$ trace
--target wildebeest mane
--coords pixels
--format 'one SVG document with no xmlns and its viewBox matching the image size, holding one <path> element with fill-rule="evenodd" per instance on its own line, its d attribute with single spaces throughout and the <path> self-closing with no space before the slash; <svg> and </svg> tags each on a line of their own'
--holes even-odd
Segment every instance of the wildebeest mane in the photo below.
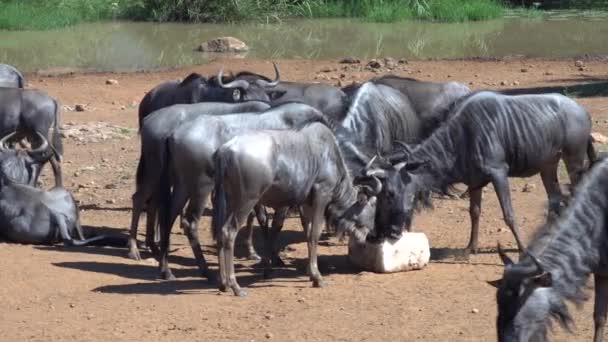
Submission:
<svg viewBox="0 0 608 342">
<path fill-rule="evenodd" d="M 185 79 L 180 82 L 179 86 L 186 86 L 195 81 L 199 80 L 206 81 L 206 78 L 203 76 L 197 73 L 190 73 Z"/>
</svg>

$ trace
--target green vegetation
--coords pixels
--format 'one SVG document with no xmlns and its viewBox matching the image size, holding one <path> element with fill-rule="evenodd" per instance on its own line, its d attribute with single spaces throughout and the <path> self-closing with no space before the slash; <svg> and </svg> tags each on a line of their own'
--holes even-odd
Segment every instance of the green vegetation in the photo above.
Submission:
<svg viewBox="0 0 608 342">
<path fill-rule="evenodd" d="M 35 29 L 47 29 L 72 25 L 77 23 L 113 19 L 140 20 L 144 21 L 225 22 L 252 20 L 267 22 L 276 22 L 288 17 L 354 17 L 377 22 L 391 22 L 409 19 L 427 20 L 447 22 L 486 20 L 502 16 L 508 6 L 506 0 L 229 0 L 35 0 L 0 0 L 0 29 L 22 30 Z M 540 10 L 522 10 L 525 16 L 534 17 L 542 15 Z M 594 3 L 605 4 L 607 0 L 582 0 L 586 4 Z"/>
</svg>

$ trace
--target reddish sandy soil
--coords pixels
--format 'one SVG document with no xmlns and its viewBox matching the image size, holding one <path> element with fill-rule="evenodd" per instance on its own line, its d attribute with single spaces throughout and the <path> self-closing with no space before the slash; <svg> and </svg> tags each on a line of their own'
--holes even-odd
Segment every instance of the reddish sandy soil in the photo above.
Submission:
<svg viewBox="0 0 608 342">
<path fill-rule="evenodd" d="M 312 288 L 305 274 L 306 248 L 298 219 L 290 219 L 281 238 L 289 246 L 283 255 L 288 267 L 276 271 L 272 279 L 266 281 L 250 261 L 237 258 L 238 280 L 249 292 L 249 297 L 241 298 L 222 293 L 199 277 L 186 239 L 176 226 L 174 230 L 171 264 L 178 280 L 169 282 L 157 280 L 156 262 L 151 259 L 138 262 L 127 259 L 125 249 L 103 248 L 70 248 L 0 244 L 0 332 L 2 341 L 145 341 L 264 341 L 495 341 L 495 290 L 485 283 L 502 275 L 502 266 L 494 251 L 497 240 L 512 249 L 515 242 L 505 225 L 493 191 L 490 186 L 484 194 L 480 243 L 483 251 L 466 262 L 450 258 L 433 262 L 421 271 L 393 274 L 376 274 L 359 271 L 349 264 L 345 246 L 332 239 L 320 247 L 320 266 L 328 286 L 323 289 Z M 138 136 L 131 131 L 128 139 L 84 143 L 65 138 L 64 182 L 74 193 L 82 206 L 81 217 L 84 228 L 126 232 L 130 220 L 130 201 L 139 146 Z M 147 90 L 163 80 L 179 78 L 192 71 L 208 74 L 216 72 L 222 62 L 233 70 L 245 69 L 270 74 L 272 69 L 270 62 L 253 60 L 226 60 L 206 65 L 162 72 L 113 74 L 27 75 L 30 87 L 43 89 L 59 99 L 63 106 L 86 105 L 85 112 L 63 111 L 63 122 L 82 123 L 101 121 L 132 128 L 137 126 L 137 104 Z M 412 62 L 397 69 L 396 73 L 428 80 L 460 80 L 475 88 L 522 87 L 580 82 L 596 77 L 608 79 L 608 62 L 586 61 L 582 72 L 572 61 L 517 60 L 503 61 L 434 61 Z M 415 217 L 415 230 L 427 233 L 433 248 L 461 248 L 467 243 L 469 231 L 468 200 L 435 200 L 436 209 L 422 212 Z M 512 193 L 516 216 L 526 241 L 543 220 L 546 197 L 539 177 L 511 181 Z M 374 73 L 353 67 L 345 71 L 335 61 L 280 60 L 283 78 L 290 80 L 335 82 L 344 72 L 343 83 L 370 78 Z M 592 302 L 588 301 L 580 308 L 572 307 L 576 324 L 573 335 L 556 326 L 553 341 L 590 341 L 592 334 Z M 594 117 L 594 130 L 608 135 L 608 97 L 578 99 Z M 215 252 L 209 233 L 209 218 L 205 217 L 199 225 L 206 254 L 213 268 L 217 268 Z M 534 186 L 531 192 L 521 192 L 527 182 Z M 109 78 L 118 80 L 119 85 L 105 85 Z"/>
</svg>

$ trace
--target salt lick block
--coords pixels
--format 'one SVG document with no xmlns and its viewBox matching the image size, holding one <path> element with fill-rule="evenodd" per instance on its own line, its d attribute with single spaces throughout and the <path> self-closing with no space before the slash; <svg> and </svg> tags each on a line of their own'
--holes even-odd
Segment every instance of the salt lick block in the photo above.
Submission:
<svg viewBox="0 0 608 342">
<path fill-rule="evenodd" d="M 428 239 L 424 233 L 416 232 L 407 232 L 402 234 L 401 238 L 395 241 L 369 242 L 362 243 L 358 242 L 354 239 L 349 239 L 349 245 L 348 252 L 350 261 L 365 270 L 380 273 L 389 273 L 423 269 L 427 265 L 430 259 L 430 251 Z"/>
</svg>

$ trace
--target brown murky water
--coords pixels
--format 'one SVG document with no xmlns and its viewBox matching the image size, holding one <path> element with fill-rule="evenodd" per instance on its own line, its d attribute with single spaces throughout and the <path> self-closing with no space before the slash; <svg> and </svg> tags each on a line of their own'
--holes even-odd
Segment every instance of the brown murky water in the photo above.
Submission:
<svg viewBox="0 0 608 342">
<path fill-rule="evenodd" d="M 246 57 L 269 59 L 279 58 L 330 59 L 352 56 L 367 58 L 388 56 L 411 59 L 485 57 L 502 57 L 510 55 L 522 55 L 530 57 L 567 57 L 588 54 L 608 54 L 608 14 L 604 12 L 557 12 L 540 18 L 523 18 L 514 13 L 502 19 L 480 22 L 456 23 L 438 23 L 411 21 L 386 24 L 350 19 L 305 19 L 285 21 L 277 24 L 244 23 L 240 24 L 202 24 L 107 22 L 84 24 L 59 30 L 14 32 L 0 31 L 0 62 L 10 63 L 26 71 L 69 68 L 107 71 L 155 69 L 204 63 L 214 57 L 194 51 L 200 43 L 214 37 L 230 35 L 244 40 L 251 48 Z"/>
</svg>

